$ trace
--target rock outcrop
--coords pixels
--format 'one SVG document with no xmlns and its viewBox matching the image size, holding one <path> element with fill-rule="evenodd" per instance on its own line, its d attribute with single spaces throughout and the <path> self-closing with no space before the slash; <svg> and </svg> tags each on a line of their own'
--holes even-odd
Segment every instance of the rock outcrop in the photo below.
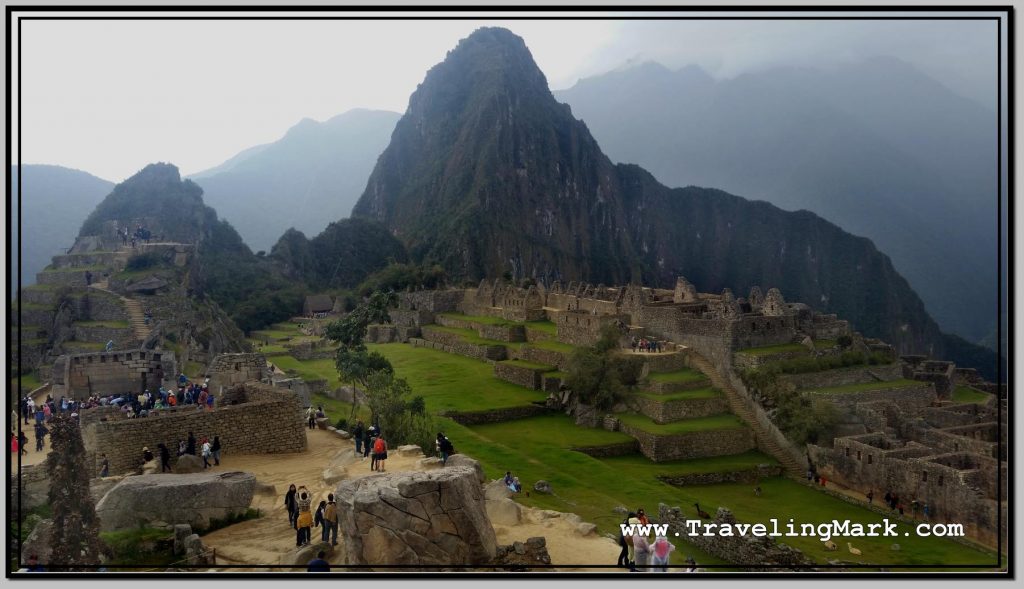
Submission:
<svg viewBox="0 0 1024 589">
<path fill-rule="evenodd" d="M 146 475 L 127 477 L 105 495 L 96 508 L 103 531 L 145 526 L 171 529 L 175 524 L 187 524 L 199 529 L 209 526 L 211 519 L 218 519 L 245 512 L 251 504 L 256 486 L 255 476 L 250 473 L 238 472 L 220 472 L 222 473 L 170 474 Z"/>
<path fill-rule="evenodd" d="M 185 455 L 179 456 L 176 463 L 173 468 L 173 472 L 179 474 L 198 473 L 204 471 L 202 460 L 200 457 L 186 453 Z"/>
<path fill-rule="evenodd" d="M 386 565 L 423 565 L 425 570 L 438 570 L 432 567 L 451 565 L 486 565 L 495 559 L 497 546 L 494 531 L 486 512 L 484 496 L 477 471 L 466 457 L 466 466 L 452 466 L 427 472 L 383 474 L 342 482 L 336 492 L 343 542 L 345 564 L 378 566 L 387 571 Z"/>
</svg>

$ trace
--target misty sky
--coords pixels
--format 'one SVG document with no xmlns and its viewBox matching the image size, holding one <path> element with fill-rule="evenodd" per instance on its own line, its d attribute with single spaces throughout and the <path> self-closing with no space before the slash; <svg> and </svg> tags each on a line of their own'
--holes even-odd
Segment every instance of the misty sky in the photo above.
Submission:
<svg viewBox="0 0 1024 589">
<path fill-rule="evenodd" d="M 720 79 L 779 64 L 828 67 L 880 55 L 892 55 L 910 62 L 960 94 L 996 110 L 996 23 L 987 21 L 257 21 L 34 21 L 22 22 L 22 163 L 48 163 L 77 168 L 118 183 L 153 161 L 174 162 L 185 175 L 213 167 L 247 147 L 276 140 L 302 117 L 324 120 L 355 107 L 404 111 L 409 97 L 424 76 L 461 39 L 480 26 L 504 26 L 523 37 L 554 90 L 571 86 L 577 79 L 653 59 L 675 69 L 695 62 Z"/>
</svg>

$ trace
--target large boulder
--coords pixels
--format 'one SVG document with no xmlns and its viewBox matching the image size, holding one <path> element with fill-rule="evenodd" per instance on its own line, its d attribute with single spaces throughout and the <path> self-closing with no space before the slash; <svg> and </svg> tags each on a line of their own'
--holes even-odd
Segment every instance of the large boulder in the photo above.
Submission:
<svg viewBox="0 0 1024 589">
<path fill-rule="evenodd" d="M 503 478 L 489 482 L 484 489 L 486 500 L 497 500 L 510 498 L 513 494 L 512 490 L 506 485 L 504 483 Z"/>
<path fill-rule="evenodd" d="M 470 467 L 457 466 L 425 472 L 382 474 L 341 482 L 336 491 L 344 551 L 344 563 L 351 565 L 475 565 L 490 562 L 496 554 L 496 537 L 485 508 L 484 496 L 476 470 Z"/>
<path fill-rule="evenodd" d="M 521 522 L 522 516 L 520 505 L 511 499 L 488 499 L 486 502 L 486 512 L 493 525 L 516 526 Z"/>
<path fill-rule="evenodd" d="M 44 519 L 36 524 L 32 531 L 22 545 L 22 563 L 27 562 L 31 555 L 36 555 L 40 563 L 49 563 L 52 553 L 52 547 L 51 538 L 53 530 L 53 520 L 49 519 Z"/>
<path fill-rule="evenodd" d="M 423 452 L 420 446 L 412 444 L 408 445 L 403 445 L 398 447 L 397 451 L 400 456 L 410 456 L 414 457 L 423 456 Z"/>
<path fill-rule="evenodd" d="M 467 467 L 474 470 L 478 483 L 482 484 L 487 482 L 483 469 L 479 462 L 463 454 L 456 454 L 449 457 L 445 464 L 445 467 Z"/>
<path fill-rule="evenodd" d="M 186 454 L 179 457 L 173 468 L 173 473 L 180 474 L 199 473 L 204 470 L 202 460 L 200 457 L 189 454 Z"/>
<path fill-rule="evenodd" d="M 325 558 L 330 558 L 335 547 L 329 542 L 316 542 L 303 547 L 297 548 L 280 557 L 279 563 L 283 565 L 307 565 L 310 561 L 314 559 L 321 550 L 325 552 Z"/>
<path fill-rule="evenodd" d="M 318 428 L 318 429 L 325 430 L 330 426 L 330 420 L 327 418 L 316 418 L 315 422 Z"/>
<path fill-rule="evenodd" d="M 127 477 L 105 495 L 96 507 L 96 511 L 101 521 L 101 530 L 106 531 L 143 526 L 171 529 L 175 524 L 190 524 L 195 530 L 208 527 L 211 519 L 220 519 L 245 513 L 252 501 L 256 485 L 255 476 L 250 473 L 238 472 L 146 475 Z"/>
</svg>

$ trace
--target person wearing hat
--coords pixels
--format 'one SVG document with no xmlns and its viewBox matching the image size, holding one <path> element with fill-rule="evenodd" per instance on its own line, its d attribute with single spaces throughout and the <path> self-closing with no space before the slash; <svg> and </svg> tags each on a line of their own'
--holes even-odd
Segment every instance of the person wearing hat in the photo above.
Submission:
<svg viewBox="0 0 1024 589">
<path fill-rule="evenodd" d="M 154 460 L 154 456 L 152 452 L 147 448 L 149 447 L 144 447 L 143 450 L 143 455 L 144 463 L 147 462 Z"/>
</svg>

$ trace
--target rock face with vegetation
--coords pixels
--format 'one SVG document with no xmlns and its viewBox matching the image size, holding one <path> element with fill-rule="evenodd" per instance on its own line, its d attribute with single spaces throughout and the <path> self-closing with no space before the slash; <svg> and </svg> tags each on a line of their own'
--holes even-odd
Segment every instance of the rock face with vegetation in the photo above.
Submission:
<svg viewBox="0 0 1024 589">
<path fill-rule="evenodd" d="M 256 489 L 256 478 L 251 473 L 235 472 L 139 475 L 127 477 L 105 495 L 96 508 L 104 531 L 145 526 L 171 529 L 176 524 L 187 524 L 200 529 L 210 526 L 211 520 L 244 514 L 251 504 Z"/>
<path fill-rule="evenodd" d="M 47 462 L 51 481 L 47 500 L 53 512 L 52 525 L 49 531 L 52 550 L 48 564 L 74 568 L 81 565 L 93 565 L 99 561 L 102 544 L 99 537 L 100 521 L 89 490 L 91 470 L 87 463 L 85 447 L 77 420 L 67 417 L 56 417 L 50 426 L 52 460 Z"/>
<path fill-rule="evenodd" d="M 352 214 L 381 221 L 406 244 L 413 261 L 442 264 L 452 278 L 478 279 L 510 273 L 513 277 L 611 284 L 637 282 L 671 289 L 677 276 L 686 275 L 704 292 L 717 292 L 727 287 L 743 293 L 755 285 L 775 285 L 795 299 L 850 320 L 858 331 L 893 343 L 899 350 L 945 355 L 943 336 L 912 289 L 868 239 L 855 237 L 810 212 L 786 212 L 764 202 L 752 202 L 717 190 L 697 188 L 669 189 L 637 165 L 614 165 L 603 153 L 584 123 L 574 118 L 568 106 L 556 102 L 523 40 L 505 29 L 482 28 L 460 42 L 418 87 Z"/>
<path fill-rule="evenodd" d="M 479 565 L 491 562 L 495 557 L 497 549 L 495 534 L 485 508 L 484 495 L 477 472 L 473 468 L 453 466 L 434 471 L 375 475 L 340 483 L 335 493 L 337 499 L 346 564 L 355 565 Z"/>
</svg>

